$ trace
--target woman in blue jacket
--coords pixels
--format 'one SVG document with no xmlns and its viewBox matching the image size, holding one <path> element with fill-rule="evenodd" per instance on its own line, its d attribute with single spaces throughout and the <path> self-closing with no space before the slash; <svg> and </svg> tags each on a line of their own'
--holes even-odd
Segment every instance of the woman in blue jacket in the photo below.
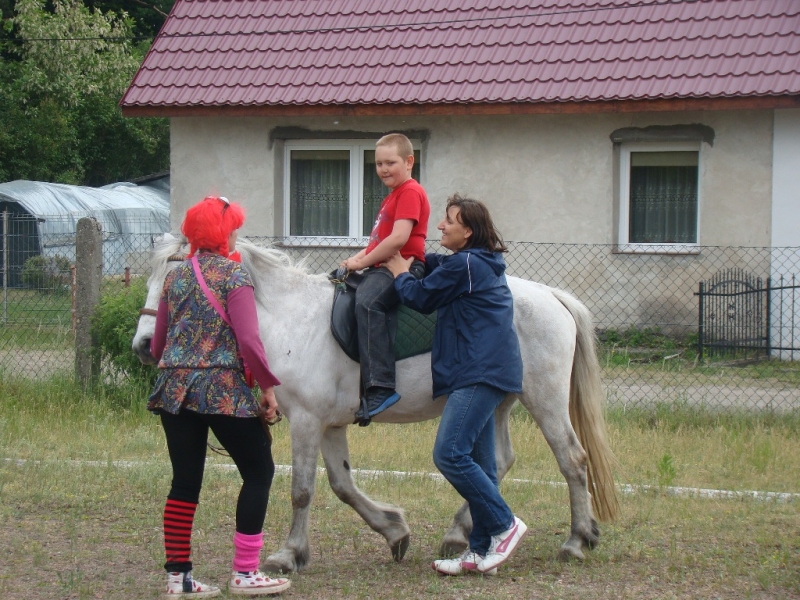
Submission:
<svg viewBox="0 0 800 600">
<path fill-rule="evenodd" d="M 426 277 L 418 280 L 408 272 L 410 262 L 397 255 L 385 263 L 395 277 L 395 286 L 402 303 L 422 313 L 438 311 L 432 354 L 433 397 L 448 395 L 434 446 L 433 457 L 438 469 L 468 503 L 473 523 L 469 548 L 459 557 L 434 561 L 433 568 L 443 574 L 458 575 L 473 571 L 492 576 L 515 550 L 527 530 L 526 525 L 513 514 L 499 492 L 496 472 L 494 411 L 508 394 L 522 391 L 522 363 L 518 340 L 513 323 L 513 299 L 505 278 L 504 245 L 484 204 L 476 200 L 455 195 L 448 199 L 445 217 L 437 228 L 442 232 L 441 245 L 454 253 L 450 255 L 426 254 Z"/>
</svg>

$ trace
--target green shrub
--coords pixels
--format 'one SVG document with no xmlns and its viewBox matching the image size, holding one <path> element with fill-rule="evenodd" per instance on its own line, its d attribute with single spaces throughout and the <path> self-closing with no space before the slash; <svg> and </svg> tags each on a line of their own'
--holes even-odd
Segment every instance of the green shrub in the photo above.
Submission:
<svg viewBox="0 0 800 600">
<path fill-rule="evenodd" d="M 115 373 L 143 379 L 153 383 L 157 372 L 157 368 L 142 364 L 132 349 L 132 341 L 138 325 L 139 309 L 144 305 L 147 293 L 146 282 L 142 279 L 134 279 L 129 287 L 124 287 L 118 282 L 104 286 L 99 304 L 92 317 L 92 334 L 96 342 L 101 361 Z"/>
<path fill-rule="evenodd" d="M 598 338 L 602 346 L 607 347 L 620 347 L 654 348 L 658 349 L 671 350 L 683 345 L 682 341 L 674 337 L 662 333 L 658 327 L 646 327 L 642 329 L 633 326 L 623 330 L 619 330 L 615 328 L 609 328 L 598 333 Z"/>
<path fill-rule="evenodd" d="M 24 262 L 22 273 L 22 280 L 23 284 L 42 293 L 66 294 L 70 289 L 71 283 L 70 270 L 71 264 L 68 258 L 59 254 L 52 257 L 47 257 L 43 255 L 37 255 L 29 258 Z"/>
</svg>

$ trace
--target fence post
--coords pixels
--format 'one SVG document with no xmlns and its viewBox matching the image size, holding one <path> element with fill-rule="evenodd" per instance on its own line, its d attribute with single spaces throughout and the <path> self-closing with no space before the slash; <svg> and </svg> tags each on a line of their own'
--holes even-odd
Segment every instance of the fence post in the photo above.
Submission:
<svg viewBox="0 0 800 600">
<path fill-rule="evenodd" d="M 2 279 L 3 291 L 3 315 L 2 322 L 5 324 L 8 320 L 7 309 L 8 311 L 8 297 L 7 293 L 8 287 L 8 267 L 9 263 L 8 254 L 9 247 L 8 240 L 8 211 L 4 209 L 3 214 L 2 236 L 3 234 L 3 275 Z"/>
<path fill-rule="evenodd" d="M 102 273 L 102 229 L 100 223 L 92 217 L 85 217 L 78 220 L 76 236 L 76 281 L 75 292 L 76 296 L 75 325 L 75 368 L 76 380 L 85 385 L 91 384 L 97 379 L 100 370 L 99 355 L 94 351 L 95 344 L 91 334 L 91 317 L 100 299 L 100 285 Z"/>
<path fill-rule="evenodd" d="M 766 333 L 766 353 L 767 357 L 770 357 L 772 353 L 772 329 L 771 316 L 772 294 L 771 277 L 766 277 L 766 323 L 765 327 Z M 779 339 L 778 347 L 782 346 L 781 340 Z"/>
<path fill-rule="evenodd" d="M 699 282 L 698 302 L 699 308 L 698 331 L 698 352 L 699 360 L 701 363 L 703 359 L 704 329 L 704 281 Z"/>
</svg>

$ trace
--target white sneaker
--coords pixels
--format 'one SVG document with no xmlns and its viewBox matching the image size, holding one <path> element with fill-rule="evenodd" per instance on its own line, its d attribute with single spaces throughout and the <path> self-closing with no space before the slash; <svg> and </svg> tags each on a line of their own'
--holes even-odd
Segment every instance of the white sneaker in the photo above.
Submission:
<svg viewBox="0 0 800 600">
<path fill-rule="evenodd" d="M 188 572 L 173 572 L 167 574 L 167 588 L 163 598 L 209 598 L 214 597 L 220 594 L 220 589 L 214 586 L 204 584 L 193 579 L 190 571 Z"/>
<path fill-rule="evenodd" d="M 523 521 L 515 517 L 511 528 L 501 534 L 493 536 L 486 557 L 478 564 L 477 569 L 479 572 L 484 573 L 503 564 L 511 555 L 516 549 L 527 531 L 527 527 Z"/>
<path fill-rule="evenodd" d="M 470 572 L 477 572 L 477 566 L 485 558 L 471 550 L 467 549 L 458 557 L 447 559 L 435 560 L 432 564 L 432 568 L 441 574 L 455 576 Z M 490 576 L 497 574 L 497 569 L 493 568 L 482 574 Z"/>
<path fill-rule="evenodd" d="M 228 588 L 229 595 L 241 595 L 254 596 L 276 594 L 286 590 L 290 587 L 291 583 L 289 579 L 281 578 L 271 578 L 259 571 L 245 572 L 233 571 Z"/>
</svg>

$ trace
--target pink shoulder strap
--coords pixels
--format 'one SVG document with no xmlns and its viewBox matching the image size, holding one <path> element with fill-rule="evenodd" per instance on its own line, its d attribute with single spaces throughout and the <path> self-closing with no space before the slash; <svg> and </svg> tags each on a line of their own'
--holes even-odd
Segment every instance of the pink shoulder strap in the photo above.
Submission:
<svg viewBox="0 0 800 600">
<path fill-rule="evenodd" d="M 217 299 L 208 287 L 200 269 L 198 260 L 196 254 L 191 260 L 194 271 L 199 284 L 204 293 L 211 304 L 214 307 L 226 324 L 231 326 L 231 322 L 228 316 Z"/>
</svg>

